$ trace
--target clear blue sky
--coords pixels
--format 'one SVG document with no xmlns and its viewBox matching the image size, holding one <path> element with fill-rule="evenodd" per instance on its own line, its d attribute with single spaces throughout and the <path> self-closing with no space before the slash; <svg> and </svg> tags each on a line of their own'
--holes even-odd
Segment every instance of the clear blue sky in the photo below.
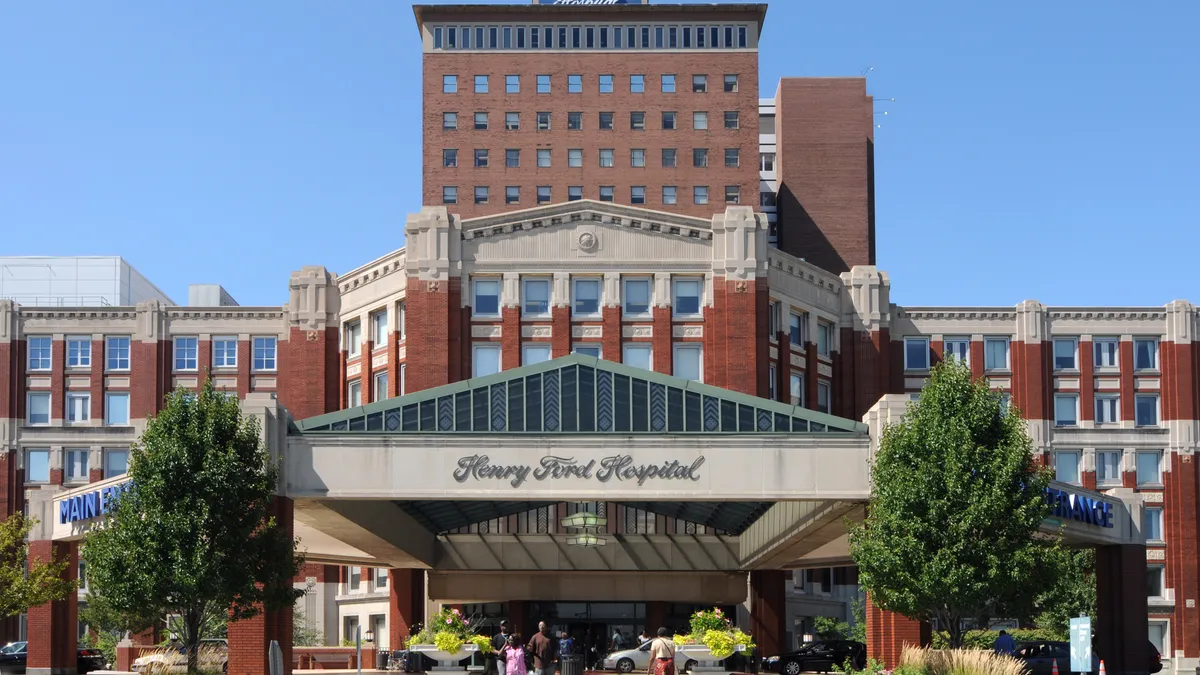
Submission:
<svg viewBox="0 0 1200 675">
<path fill-rule="evenodd" d="M 9 0 L 0 3 L 0 254 L 120 254 L 181 303 L 188 283 L 221 282 L 243 304 L 283 304 L 289 271 L 314 263 L 342 273 L 402 245 L 404 216 L 420 207 L 420 52 L 411 7 L 395 0 L 320 0 L 60 2 Z M 1195 266 L 1200 237 L 1194 201 L 1200 194 L 1196 122 L 1200 112 L 1200 2 L 1151 2 L 886 2 L 785 0 L 770 3 L 761 54 L 762 93 L 771 95 L 780 76 L 847 76 L 871 67 L 869 92 L 897 102 L 881 104 L 877 140 L 878 263 L 891 274 L 894 301 L 903 304 L 1013 304 L 1024 299 L 1083 305 L 1162 304 L 1178 297 L 1200 302 Z"/>
</svg>

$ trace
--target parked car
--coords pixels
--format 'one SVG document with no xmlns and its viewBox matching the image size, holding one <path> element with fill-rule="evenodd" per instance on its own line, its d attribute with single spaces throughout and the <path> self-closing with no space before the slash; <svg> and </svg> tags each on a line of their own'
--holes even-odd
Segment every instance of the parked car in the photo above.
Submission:
<svg viewBox="0 0 1200 675">
<path fill-rule="evenodd" d="M 1057 662 L 1060 675 L 1070 674 L 1070 646 L 1068 642 L 1042 641 L 1020 643 L 1014 656 L 1025 662 L 1031 675 L 1052 675 L 1054 662 Z M 1147 643 L 1149 656 L 1148 673 L 1159 673 L 1162 669 L 1161 655 L 1153 643 Z M 1102 656 L 1093 645 L 1092 656 L 1091 673 L 1099 673 L 1099 664 Z"/>
<path fill-rule="evenodd" d="M 809 643 L 796 650 L 765 658 L 762 665 L 764 671 L 788 675 L 797 675 L 803 672 L 818 672 L 827 673 L 842 667 L 848 660 L 855 669 L 862 670 L 866 665 L 866 645 L 860 642 L 844 640 L 829 640 Z"/>
<path fill-rule="evenodd" d="M 650 664 L 650 657 L 649 653 L 651 642 L 646 642 L 639 647 L 611 652 L 605 656 L 602 665 L 605 670 L 615 670 L 622 673 L 641 672 L 647 672 Z M 696 661 L 689 659 L 680 663 L 684 656 L 676 650 L 676 672 L 686 672 L 696 665 Z"/>
<path fill-rule="evenodd" d="M 187 658 L 186 647 L 175 643 L 138 658 L 132 664 L 133 671 L 143 673 L 152 670 L 156 673 L 185 673 L 187 669 Z M 204 639 L 200 641 L 199 652 L 200 666 L 205 669 L 219 669 L 223 672 L 228 673 L 228 642 L 224 639 Z"/>
<path fill-rule="evenodd" d="M 7 675 L 22 675 L 26 672 L 27 664 L 27 642 L 13 642 L 0 649 L 0 673 Z M 103 655 L 99 650 L 88 648 L 78 648 L 77 653 L 77 672 L 81 675 L 94 671 L 105 669 L 106 665 Z"/>
</svg>

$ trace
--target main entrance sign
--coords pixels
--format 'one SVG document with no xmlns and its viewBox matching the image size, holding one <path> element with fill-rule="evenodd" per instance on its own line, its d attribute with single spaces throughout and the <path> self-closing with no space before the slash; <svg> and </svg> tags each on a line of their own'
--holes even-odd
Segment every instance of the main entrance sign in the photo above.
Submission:
<svg viewBox="0 0 1200 675">
<path fill-rule="evenodd" d="M 58 507 L 60 525 L 83 520 L 90 520 L 106 515 L 111 509 L 119 495 L 128 490 L 133 483 L 125 482 L 70 497 L 59 502 Z"/>
<path fill-rule="evenodd" d="M 1046 498 L 1051 507 L 1051 516 L 1065 519 L 1105 528 L 1114 528 L 1112 503 L 1096 499 L 1049 486 L 1046 490 Z"/>
<path fill-rule="evenodd" d="M 456 482 L 463 483 L 470 481 L 506 480 L 514 488 L 519 488 L 531 478 L 536 481 L 557 480 L 575 478 L 606 483 L 614 480 L 635 482 L 640 486 L 651 480 L 700 481 L 699 469 L 705 462 L 704 456 L 699 456 L 689 465 L 676 460 L 650 464 L 638 464 L 631 455 L 615 455 L 596 460 L 578 460 L 573 457 L 546 456 L 536 466 L 521 464 L 493 464 L 487 455 L 477 454 L 460 458 L 452 475 Z"/>
</svg>

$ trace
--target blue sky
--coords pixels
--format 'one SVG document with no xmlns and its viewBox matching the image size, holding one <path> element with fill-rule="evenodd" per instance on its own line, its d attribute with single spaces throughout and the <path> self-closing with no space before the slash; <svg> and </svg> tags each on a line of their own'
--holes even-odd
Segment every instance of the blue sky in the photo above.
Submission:
<svg viewBox="0 0 1200 675">
<path fill-rule="evenodd" d="M 0 255 L 120 254 L 181 303 L 189 283 L 223 283 L 242 304 L 283 304 L 289 271 L 314 263 L 342 273 L 402 245 L 405 215 L 420 208 L 419 47 L 410 5 L 393 0 L 209 2 L 49 2 L 9 0 L 0 11 Z M 1200 236 L 1192 201 L 1200 192 L 1197 133 L 1200 2 L 890 2 L 785 0 L 770 5 L 761 52 L 761 91 L 770 96 L 780 76 L 856 76 L 870 66 L 869 92 L 896 102 L 878 105 L 877 142 L 878 264 L 891 275 L 894 302 L 913 305 L 1012 304 L 1027 299 L 1070 305 L 1162 304 L 1179 298 L 1200 302 L 1194 267 Z"/>
</svg>

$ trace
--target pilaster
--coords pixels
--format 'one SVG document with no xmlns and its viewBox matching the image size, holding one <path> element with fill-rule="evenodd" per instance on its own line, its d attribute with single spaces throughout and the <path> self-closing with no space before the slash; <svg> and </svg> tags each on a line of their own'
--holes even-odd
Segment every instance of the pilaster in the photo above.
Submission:
<svg viewBox="0 0 1200 675">
<path fill-rule="evenodd" d="M 337 410 L 341 395 L 339 388 L 340 375 L 338 369 L 340 295 L 337 290 L 336 277 L 320 266 L 306 266 L 291 275 L 289 286 L 289 302 L 285 313 L 287 338 L 277 343 L 278 398 L 294 417 L 301 419 Z"/>
</svg>

